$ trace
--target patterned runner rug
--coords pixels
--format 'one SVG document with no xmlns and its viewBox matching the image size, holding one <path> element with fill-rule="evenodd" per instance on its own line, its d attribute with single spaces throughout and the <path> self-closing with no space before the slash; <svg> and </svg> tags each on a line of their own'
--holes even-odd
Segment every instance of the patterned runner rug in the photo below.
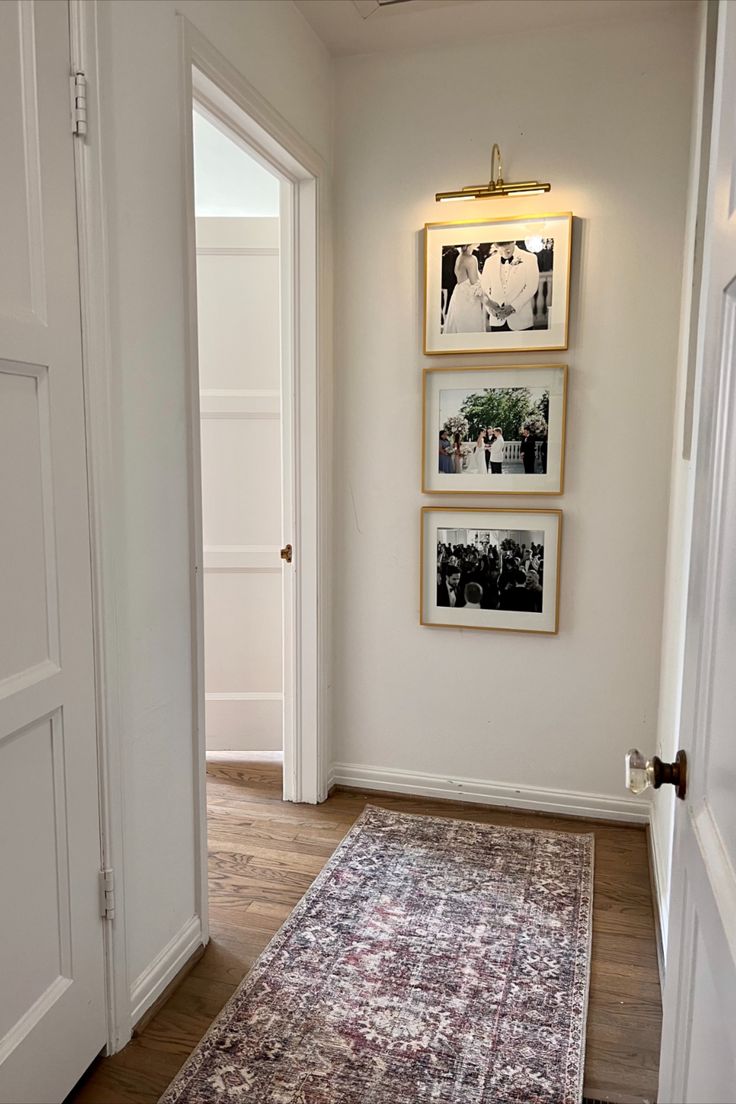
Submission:
<svg viewBox="0 0 736 1104">
<path fill-rule="evenodd" d="M 162 1098 L 161 1104 L 492 1104 L 578 1104 L 581 1099 L 592 916 L 593 836 L 501 827 L 450 819 L 411 815 L 369 806 L 279 931 Z"/>
</svg>

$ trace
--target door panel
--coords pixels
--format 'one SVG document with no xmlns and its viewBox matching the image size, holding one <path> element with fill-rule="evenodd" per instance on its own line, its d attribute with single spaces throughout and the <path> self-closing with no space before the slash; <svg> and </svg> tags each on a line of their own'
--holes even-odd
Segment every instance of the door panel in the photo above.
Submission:
<svg viewBox="0 0 736 1104">
<path fill-rule="evenodd" d="M 205 644 L 207 692 L 224 692 L 234 687 L 246 692 L 278 692 L 281 686 L 281 622 L 280 618 L 281 580 L 279 567 L 274 571 L 239 571 L 235 569 L 209 572 L 206 577 L 205 592 L 207 615 Z"/>
<path fill-rule="evenodd" d="M 202 413 L 201 434 L 203 505 L 203 522 L 207 546 L 279 545 L 281 522 L 280 425 L 278 408 L 272 417 L 252 417 L 247 410 L 220 417 L 208 411 Z M 227 407 L 227 400 L 220 399 L 220 411 Z"/>
<path fill-rule="evenodd" d="M 199 247 L 197 262 L 200 359 L 200 380 L 202 389 L 255 389 L 278 390 L 280 386 L 280 355 L 278 219 L 198 219 L 199 241 L 206 232 L 206 244 Z M 223 236 L 223 230 L 216 227 L 207 235 L 214 222 L 234 229 L 224 245 L 210 244 Z M 247 223 L 247 233 L 240 232 L 239 223 Z"/>
<path fill-rule="evenodd" d="M 714 596 L 714 617 L 712 647 L 712 671 L 709 691 L 708 742 L 705 783 L 709 805 L 728 854 L 736 859 L 736 759 L 733 754 L 734 734 L 734 714 L 732 693 L 734 658 L 736 654 L 736 572 L 721 570 L 717 582 L 718 591 Z M 721 403 L 723 432 L 730 435 L 736 425 L 736 331 L 736 263 L 733 280 L 723 292 L 720 325 L 721 337 L 719 363 L 719 373 L 723 382 Z M 721 563 L 725 566 L 733 552 L 736 535 L 736 448 L 724 449 L 718 523 L 719 555 Z"/>
<path fill-rule="evenodd" d="M 63 774 L 64 757 L 62 716 L 58 711 L 53 717 L 40 720 L 6 738 L 0 747 L 0 866 L 18 892 L 5 900 L 3 907 L 4 938 L 0 948 L 0 977 L 10 979 L 0 1010 L 0 1037 L 4 1038 L 60 981 L 67 981 L 71 975 L 70 898 L 69 872 L 66 854 L 68 835 Z M 22 849 L 17 846 L 17 826 L 23 824 L 27 814 L 28 789 L 17 782 L 23 778 L 32 778 L 35 793 L 33 831 L 28 833 Z M 21 972 L 14 966 L 19 960 L 25 965 Z M 35 917 L 35 923 L 28 924 L 28 915 Z"/>
<path fill-rule="evenodd" d="M 12 682 L 26 678 L 34 668 L 48 661 L 58 662 L 58 607 L 55 578 L 54 530 L 50 473 L 50 448 L 48 398 L 48 378 L 46 368 L 0 361 L 0 435 L 6 455 L 14 457 L 14 463 L 0 470 L 0 516 L 2 520 L 2 573 L 0 577 L 0 607 L 3 611 L 3 631 L 0 637 L 0 696 Z"/>
<path fill-rule="evenodd" d="M 210 692 L 206 702 L 206 720 L 207 746 L 209 751 L 231 751 L 238 748 L 246 731 L 252 746 L 260 752 L 265 751 L 277 752 L 283 750 L 282 725 L 283 697 L 281 693 L 270 694 L 259 692 L 252 694 L 246 692 L 238 694 L 227 693 L 221 696 Z"/>
<path fill-rule="evenodd" d="M 38 102 L 36 82 L 37 44 L 33 5 L 26 3 L 13 2 L 3 5 L 3 74 L 6 87 L 13 90 L 0 117 L 0 139 L 4 156 L 0 160 L 0 194 L 4 197 L 0 209 L 0 231 L 4 255 L 13 258 L 13 264 L 0 265 L 0 317 L 37 319 L 43 322 L 45 315 L 44 243 L 41 200 L 41 163 Z"/>
<path fill-rule="evenodd" d="M 279 220 L 275 218 L 209 218 L 197 218 L 197 277 L 200 396 L 200 429 L 204 557 L 205 701 L 207 750 L 252 751 L 279 750 L 283 747 L 282 566 L 279 553 L 282 522 Z"/>
<path fill-rule="evenodd" d="M 710 850 L 710 843 L 699 844 L 695 833 L 687 827 L 677 845 L 678 864 L 677 892 L 673 902 L 671 946 L 677 950 L 668 956 L 668 969 L 665 993 L 665 1018 L 659 1100 L 664 1104 L 733 1104 L 736 1081 L 736 1052 L 733 1035 L 736 1018 L 736 993 L 730 981 L 732 955 L 713 891 L 713 881 L 703 861 L 703 855 Z"/>
<path fill-rule="evenodd" d="M 67 4 L 56 0 L 14 0 L 0 5 L 0 62 L 6 86 L 0 109 L 0 194 L 0 453 L 0 882 L 3 898 L 0 918 L 0 1102 L 43 1104 L 61 1100 L 106 1042 L 102 930 L 98 884 L 100 853 L 86 460 L 73 156 L 69 103 L 70 52 Z"/>
<path fill-rule="evenodd" d="M 688 1046 L 690 1057 L 685 1084 L 685 1100 L 709 1104 L 713 1101 L 728 1101 L 734 1098 L 733 1089 L 736 1084 L 736 1061 L 731 1050 L 725 1009 L 721 1008 L 717 957 L 707 943 L 700 928 L 696 928 L 693 947 L 694 977 L 692 1000 L 694 1013 Z M 723 1056 L 714 1062 L 714 1055 Z"/>
</svg>

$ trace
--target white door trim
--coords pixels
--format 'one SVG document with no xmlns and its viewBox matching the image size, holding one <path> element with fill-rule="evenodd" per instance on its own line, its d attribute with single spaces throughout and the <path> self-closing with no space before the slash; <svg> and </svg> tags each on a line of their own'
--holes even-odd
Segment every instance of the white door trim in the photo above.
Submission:
<svg viewBox="0 0 736 1104">
<path fill-rule="evenodd" d="M 74 139 L 87 458 L 89 494 L 95 677 L 102 856 L 101 865 L 114 871 L 117 907 L 115 920 L 104 923 L 108 1034 L 107 1053 L 114 1053 L 130 1039 L 132 1026 L 125 927 L 124 880 L 123 776 L 120 700 L 118 625 L 118 509 L 121 496 L 116 475 L 112 390 L 113 364 L 111 348 L 109 275 L 102 165 L 102 136 L 96 91 L 99 87 L 98 6 L 96 0 L 69 0 L 72 67 L 87 76 L 87 137 Z"/>
<path fill-rule="evenodd" d="M 326 166 L 323 160 L 239 72 L 184 17 L 180 16 L 185 144 L 185 177 L 188 190 L 187 249 L 189 264 L 190 475 L 196 656 L 195 661 L 195 714 L 198 719 L 198 753 L 203 780 L 205 764 L 202 576 L 203 544 L 201 514 L 199 426 L 200 414 L 196 319 L 196 257 L 190 105 L 193 99 L 215 123 L 219 122 L 282 178 L 282 283 L 284 291 L 282 409 L 284 454 L 290 465 L 290 477 L 283 481 L 292 501 L 285 504 L 284 541 L 294 546 L 294 561 L 284 578 L 284 615 L 293 643 L 284 658 L 284 798 L 291 801 L 317 803 L 327 796 L 324 738 L 323 675 L 326 648 L 320 614 L 321 573 L 325 571 L 325 517 L 321 485 L 325 467 L 321 433 L 323 397 L 319 385 L 329 353 L 320 319 L 325 314 L 325 286 L 322 244 L 327 236 Z M 206 855 L 205 810 L 201 805 L 202 855 Z M 202 869 L 203 894 L 206 888 L 206 868 Z"/>
</svg>

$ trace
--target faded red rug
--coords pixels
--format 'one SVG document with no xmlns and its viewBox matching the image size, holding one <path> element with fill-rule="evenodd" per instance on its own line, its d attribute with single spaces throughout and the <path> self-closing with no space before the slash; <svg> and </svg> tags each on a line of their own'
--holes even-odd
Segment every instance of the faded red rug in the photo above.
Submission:
<svg viewBox="0 0 736 1104">
<path fill-rule="evenodd" d="M 163 1097 L 161 1104 L 500 1104 L 578 1104 L 581 1098 L 592 915 L 593 836 L 508 828 L 450 819 L 410 815 L 369 806 L 279 931 Z"/>
</svg>

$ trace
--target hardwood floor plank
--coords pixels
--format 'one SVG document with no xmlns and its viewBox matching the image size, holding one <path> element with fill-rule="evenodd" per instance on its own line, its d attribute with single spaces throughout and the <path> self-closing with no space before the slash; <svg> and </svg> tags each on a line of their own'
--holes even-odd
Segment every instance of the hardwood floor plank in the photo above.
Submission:
<svg viewBox="0 0 736 1104">
<path fill-rule="evenodd" d="M 210 830 L 210 944 L 167 1003 L 121 1053 L 98 1061 L 64 1104 L 154 1104 L 221 1009 L 367 804 L 418 814 L 553 831 L 593 832 L 596 840 L 592 962 L 586 1050 L 585 1096 L 618 1104 L 648 1104 L 656 1099 L 661 1010 L 656 945 L 645 831 L 640 827 L 356 790 L 336 790 L 322 806 L 289 805 L 281 801 L 281 770 L 275 761 L 208 764 L 208 810 Z"/>
</svg>

